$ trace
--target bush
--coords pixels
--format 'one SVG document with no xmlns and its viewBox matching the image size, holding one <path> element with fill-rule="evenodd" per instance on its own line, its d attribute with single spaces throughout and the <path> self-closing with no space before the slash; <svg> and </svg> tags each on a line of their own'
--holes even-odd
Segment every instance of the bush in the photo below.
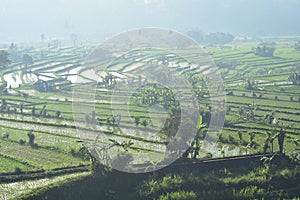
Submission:
<svg viewBox="0 0 300 200">
<path fill-rule="evenodd" d="M 238 144 L 233 136 L 229 135 L 229 143 L 234 144 Z"/>
<path fill-rule="evenodd" d="M 32 131 L 29 131 L 27 134 L 29 140 L 29 144 L 32 146 L 34 146 L 35 135 L 34 135 Z"/>
<path fill-rule="evenodd" d="M 228 95 L 229 96 L 233 96 L 233 92 L 232 91 L 228 92 L 227 96 Z"/>
<path fill-rule="evenodd" d="M 205 158 L 212 158 L 213 157 L 212 153 L 208 152 L 207 154 L 206 152 Z"/>
<path fill-rule="evenodd" d="M 248 186 L 244 188 L 241 189 L 240 192 L 239 192 L 242 197 L 248 198 L 252 198 L 252 197 L 264 194 L 265 190 L 264 192 L 264 189 L 258 188 L 257 186 L 251 185 L 249 186 Z"/>
<path fill-rule="evenodd" d="M 20 174 L 22 172 L 21 168 L 17 167 L 15 167 L 15 172 L 16 174 Z"/>
<path fill-rule="evenodd" d="M 148 125 L 148 121 L 145 119 L 142 121 L 142 125 L 145 127 Z"/>
<path fill-rule="evenodd" d="M 20 139 L 19 142 L 20 145 L 24 145 L 26 142 L 24 140 Z"/>
<path fill-rule="evenodd" d="M 197 196 L 195 192 L 189 191 L 190 192 L 186 191 L 175 191 L 177 192 L 172 192 L 164 194 L 159 197 L 159 200 L 193 200 L 197 198 Z"/>
<path fill-rule="evenodd" d="M 274 55 L 275 47 L 274 49 L 273 45 L 259 45 L 258 47 L 254 48 L 253 49 L 255 53 L 255 55 L 263 57 L 273 57 Z"/>
<path fill-rule="evenodd" d="M 72 150 L 71 148 L 70 153 L 74 158 L 76 155 L 76 151 L 73 149 Z"/>
</svg>

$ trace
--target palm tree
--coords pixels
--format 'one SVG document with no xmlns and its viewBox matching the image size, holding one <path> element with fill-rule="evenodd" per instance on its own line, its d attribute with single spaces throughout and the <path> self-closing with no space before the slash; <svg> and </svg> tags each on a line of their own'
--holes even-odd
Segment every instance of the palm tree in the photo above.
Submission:
<svg viewBox="0 0 300 200">
<path fill-rule="evenodd" d="M 96 122 L 96 112 L 94 111 L 92 111 L 92 122 Z"/>
<path fill-rule="evenodd" d="M 251 133 L 248 133 L 250 137 L 250 142 L 252 148 L 254 143 L 255 133 L 253 132 L 249 132 Z"/>
<path fill-rule="evenodd" d="M 224 158 L 225 156 L 225 146 L 223 145 L 221 149 L 221 153 Z"/>
<path fill-rule="evenodd" d="M 278 139 L 279 151 L 282 155 L 283 152 L 284 145 L 284 141 L 286 134 L 286 129 L 283 125 L 283 123 L 280 130 L 280 131 L 278 135 Z"/>
<path fill-rule="evenodd" d="M 21 115 L 22 114 L 23 114 L 24 103 L 20 103 L 19 107 Z"/>
<path fill-rule="evenodd" d="M 42 41 L 44 41 L 46 38 L 44 33 L 43 32 L 40 36 Z"/>
<path fill-rule="evenodd" d="M 60 117 L 61 113 L 62 112 L 58 111 L 56 113 L 56 118 L 58 119 Z"/>
<path fill-rule="evenodd" d="M 274 148 L 274 141 L 277 136 L 276 130 L 273 130 L 270 134 L 269 132 L 270 136 L 270 139 L 269 139 L 271 146 L 271 151 L 273 154 Z"/>
<path fill-rule="evenodd" d="M 289 141 L 290 142 L 297 146 L 299 145 L 300 140 L 298 139 L 291 138 Z"/>
<path fill-rule="evenodd" d="M 0 111 L 3 112 L 7 109 L 7 103 L 5 99 L 1 99 L 1 104 Z"/>
<path fill-rule="evenodd" d="M 290 74 L 290 75 L 288 79 L 288 80 L 292 82 L 292 84 L 297 85 L 299 85 L 300 83 L 300 74 L 299 74 L 294 71 Z"/>
<path fill-rule="evenodd" d="M 246 150 L 246 154 L 247 156 L 249 152 L 250 154 L 250 150 L 252 146 L 252 144 L 250 141 L 246 146 L 245 148 L 244 146 L 245 152 Z"/>
<path fill-rule="evenodd" d="M 83 153 L 88 155 L 90 159 L 90 160 L 92 163 L 93 166 L 96 160 L 97 160 L 94 155 L 93 155 L 89 149 L 90 148 L 87 148 L 83 143 L 82 146 L 79 151 L 79 152 L 83 152 Z M 81 141 L 76 141 L 79 142 L 83 142 Z"/>
<path fill-rule="evenodd" d="M 267 156 L 262 157 L 260 160 L 262 161 L 264 165 L 263 174 L 265 174 L 266 180 L 268 180 L 270 178 L 269 175 L 272 163 L 273 163 L 274 158 L 276 154 L 273 154 L 271 157 Z"/>
<path fill-rule="evenodd" d="M 76 46 L 78 39 L 78 35 L 74 33 L 71 34 L 71 39 L 73 43 L 73 46 Z"/>
<path fill-rule="evenodd" d="M 29 131 L 27 134 L 27 135 L 29 139 L 29 143 L 31 146 L 35 146 L 34 145 L 35 136 L 32 131 Z"/>
<path fill-rule="evenodd" d="M 238 135 L 240 144 L 242 143 L 243 136 L 241 131 L 238 131 Z"/>
<path fill-rule="evenodd" d="M 130 140 L 128 141 L 124 141 L 121 143 L 120 143 L 117 141 L 113 139 L 109 139 L 109 141 L 113 143 L 113 144 L 110 148 L 114 146 L 121 147 L 126 151 L 128 151 L 129 147 L 130 149 L 134 143 Z"/>
<path fill-rule="evenodd" d="M 42 109 L 40 111 L 40 116 L 41 116 L 45 117 L 47 112 L 46 109 L 46 105 L 44 105 Z"/>
<path fill-rule="evenodd" d="M 35 109 L 36 111 L 35 105 L 33 105 L 32 110 L 32 116 L 35 116 Z"/>
<path fill-rule="evenodd" d="M 198 139 L 199 135 L 200 134 L 197 134 L 195 139 L 194 142 L 193 157 L 195 160 L 199 154 L 200 148 L 199 137 Z"/>
<path fill-rule="evenodd" d="M 267 137 L 264 144 L 263 151 L 265 154 L 267 152 L 270 147 L 269 142 L 270 144 L 270 137 L 271 139 L 270 135 L 271 135 L 268 131 L 267 133 Z"/>
<path fill-rule="evenodd" d="M 137 127 L 139 125 L 140 121 L 140 117 L 136 116 L 135 118 L 134 116 L 134 121 Z"/>
</svg>

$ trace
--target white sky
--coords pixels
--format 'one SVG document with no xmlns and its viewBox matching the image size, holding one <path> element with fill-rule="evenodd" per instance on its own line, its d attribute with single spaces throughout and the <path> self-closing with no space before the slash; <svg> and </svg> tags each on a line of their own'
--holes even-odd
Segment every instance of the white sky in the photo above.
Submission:
<svg viewBox="0 0 300 200">
<path fill-rule="evenodd" d="M 300 34 L 300 28 L 299 24 L 300 16 L 300 0 L 0 0 L 0 41 L 29 40 L 39 40 L 42 32 L 48 37 L 69 37 L 70 33 L 75 33 L 87 38 L 102 38 L 111 36 L 113 34 L 135 28 L 152 26 L 170 28 L 180 31 L 184 31 L 188 29 L 200 29 L 206 32 L 214 32 L 218 31 L 229 32 L 235 34 L 250 34 L 263 33 L 273 35 Z"/>
</svg>

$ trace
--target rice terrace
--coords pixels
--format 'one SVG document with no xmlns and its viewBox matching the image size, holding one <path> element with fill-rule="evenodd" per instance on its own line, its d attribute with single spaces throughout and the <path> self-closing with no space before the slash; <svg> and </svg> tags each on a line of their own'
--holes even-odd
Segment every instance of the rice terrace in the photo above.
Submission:
<svg viewBox="0 0 300 200">
<path fill-rule="evenodd" d="M 230 158 L 257 155 L 264 159 L 269 159 L 276 154 L 281 155 L 279 160 L 284 154 L 293 165 L 273 169 L 269 165 L 259 164 L 251 171 L 246 169 L 237 177 L 226 177 L 231 169 L 226 165 L 220 169 L 226 170 L 220 176 L 225 185 L 239 181 L 248 176 L 244 181 L 249 181 L 252 185 L 236 189 L 236 196 L 247 198 L 248 193 L 254 192 L 263 197 L 264 190 L 286 198 L 299 197 L 299 156 L 300 146 L 300 54 L 298 38 L 281 37 L 283 38 L 262 38 L 264 42 L 236 41 L 230 44 L 204 46 L 205 50 L 214 61 L 222 76 L 226 93 L 226 116 L 223 129 L 217 143 L 216 148 L 209 151 L 201 149 L 201 142 L 206 135 L 213 109 L 208 100 L 209 93 L 200 74 L 194 72 L 193 67 L 185 60 L 158 50 L 131 51 L 124 56 L 118 57 L 109 67 L 111 73 L 97 72 L 99 79 L 95 92 L 95 111 L 82 116 L 81 127 L 74 123 L 72 109 L 72 92 L 78 77 L 89 82 L 88 71 L 92 69 L 82 67 L 82 63 L 95 46 L 88 44 L 81 44 L 65 46 L 53 42 L 43 46 L 19 45 L 12 43 L 8 46 L 2 46 L 0 57 L 1 88 L 0 127 L 1 133 L 0 164 L 0 199 L 17 198 L 21 195 L 34 198 L 34 191 L 42 197 L 39 188 L 51 188 L 64 183 L 68 180 L 82 180 L 86 177 L 93 176 L 94 162 L 93 156 L 83 141 L 93 141 L 99 133 L 105 136 L 103 142 L 110 146 L 113 152 L 120 152 L 130 163 L 129 152 L 155 152 L 159 157 L 172 135 L 172 131 L 178 122 L 179 103 L 170 89 L 149 83 L 143 75 L 135 76 L 131 72 L 141 69 L 145 64 L 156 63 L 175 69 L 183 75 L 192 85 L 199 103 L 200 120 L 197 134 L 189 149 L 183 156 L 189 159 L 192 165 L 192 160 L 212 160 L 216 158 Z M 113 115 L 110 99 L 115 85 L 125 79 L 130 81 L 122 84 L 143 85 L 130 97 L 127 92 L 119 93 L 118 97 L 130 98 L 129 110 L 130 116 Z M 278 180 L 290 177 L 293 184 L 286 190 L 280 186 L 267 187 L 265 183 L 273 178 Z M 262 178 L 259 185 L 254 184 L 257 180 L 251 173 L 264 177 L 264 173 L 273 173 L 273 177 Z M 186 195 L 188 199 L 196 199 L 196 193 L 192 190 L 182 191 L 182 196 Z M 138 194 L 146 198 L 145 193 L 153 190 L 142 188 L 151 186 L 146 181 Z M 170 189 L 165 189 L 170 192 L 159 198 L 172 200 L 171 196 L 177 194 Z M 123 119 L 128 133 L 123 132 L 117 126 Z M 114 109 L 123 110 L 125 105 L 115 104 Z M 142 135 L 139 130 L 147 131 L 149 135 Z M 84 132 L 84 137 L 78 133 L 78 128 Z M 189 52 L 192 58 L 198 52 Z M 165 175 L 160 181 L 164 181 L 170 175 Z M 149 162 L 154 162 L 157 157 L 153 157 Z M 80 95 L 84 96 L 86 91 L 82 90 Z M 214 175 L 219 177 L 220 170 Z M 157 185 L 158 189 L 164 185 Z M 161 106 L 152 107 L 157 104 Z M 165 122 L 160 121 L 165 118 Z"/>
</svg>

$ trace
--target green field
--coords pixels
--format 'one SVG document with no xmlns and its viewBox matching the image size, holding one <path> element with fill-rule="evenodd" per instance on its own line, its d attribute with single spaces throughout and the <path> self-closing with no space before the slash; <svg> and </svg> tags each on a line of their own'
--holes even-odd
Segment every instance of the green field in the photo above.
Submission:
<svg viewBox="0 0 300 200">
<path fill-rule="evenodd" d="M 193 86 L 196 92 L 203 87 L 198 97 L 199 109 L 201 113 L 210 112 L 209 94 L 201 75 L 197 74 L 185 59 L 174 57 L 161 58 L 164 52 L 156 50 L 129 51 L 126 56 L 120 57 L 108 66 L 110 73 L 102 73 L 95 68 L 83 67 L 82 64 L 88 53 L 95 47 L 86 45 L 74 47 L 63 47 L 56 49 L 19 47 L 19 53 L 26 53 L 32 56 L 34 62 L 25 67 L 22 60 L 14 61 L 8 66 L 0 68 L 1 101 L 0 120 L 0 175 L 13 175 L 40 170 L 52 171 L 58 168 L 68 168 L 90 164 L 89 158 L 82 150 L 84 140 L 89 145 L 96 141 L 102 146 L 111 146 L 113 141 L 119 144 L 123 142 L 133 142 L 126 150 L 136 158 L 151 152 L 157 156 L 149 156 L 150 162 L 157 162 L 165 152 L 166 144 L 173 136 L 170 130 L 175 126 L 174 120 L 169 127 L 163 129 L 162 116 L 175 117 L 177 112 L 176 100 L 170 100 L 173 94 L 166 89 L 150 85 L 135 91 L 133 98 L 128 91 L 116 91 L 114 87 L 117 83 L 130 80 L 130 84 L 140 86 L 142 82 L 146 82 L 145 77 L 136 76 L 148 62 L 163 64 L 167 67 L 173 67 L 190 81 L 196 80 Z M 283 130 L 285 135 L 283 152 L 289 156 L 299 154 L 300 134 L 300 85 L 293 84 L 288 78 L 293 71 L 300 71 L 300 51 L 293 49 L 294 41 L 278 41 L 275 46 L 276 50 L 272 58 L 255 55 L 252 49 L 257 43 L 236 43 L 223 46 L 212 46 L 204 47 L 221 72 L 226 92 L 226 113 L 225 124 L 215 150 L 199 149 L 195 158 L 212 157 L 235 156 L 248 154 L 279 151 L 279 147 L 276 134 Z M 91 110 L 92 103 L 82 104 L 82 113 L 76 113 L 75 124 L 73 117 L 73 89 L 81 86 L 76 83 L 76 78 L 80 77 L 88 83 L 95 81 L 90 79 L 88 70 L 93 70 L 101 82 L 94 91 L 95 99 L 95 112 L 86 114 L 84 110 Z M 37 80 L 42 80 L 50 84 L 52 88 L 46 91 L 42 91 L 36 87 Z M 90 92 L 83 89 L 75 91 L 86 102 L 90 101 Z M 209 118 L 200 129 L 197 139 L 201 145 L 201 136 L 207 134 L 208 130 L 205 124 L 209 123 Z M 128 113 L 122 116 L 122 125 L 125 129 L 119 129 L 118 117 L 112 112 L 123 113 L 128 109 Z M 120 151 L 124 151 L 121 145 L 117 145 L 108 152 L 114 155 Z M 180 88 L 181 96 L 188 99 L 190 95 L 188 88 Z M 115 101 L 113 107 L 110 105 L 112 93 L 119 97 L 120 101 Z M 167 112 L 151 108 L 156 104 L 164 105 Z M 195 148 L 191 148 L 188 157 L 192 157 L 195 153 Z M 140 164 L 145 161 L 139 157 L 134 164 Z M 130 105 L 125 104 L 121 100 L 130 98 Z M 30 143 L 29 133 L 34 135 L 34 141 Z M 198 52 L 193 52 L 188 56 L 195 57 Z M 47 53 L 41 56 L 41 51 Z"/>
</svg>

